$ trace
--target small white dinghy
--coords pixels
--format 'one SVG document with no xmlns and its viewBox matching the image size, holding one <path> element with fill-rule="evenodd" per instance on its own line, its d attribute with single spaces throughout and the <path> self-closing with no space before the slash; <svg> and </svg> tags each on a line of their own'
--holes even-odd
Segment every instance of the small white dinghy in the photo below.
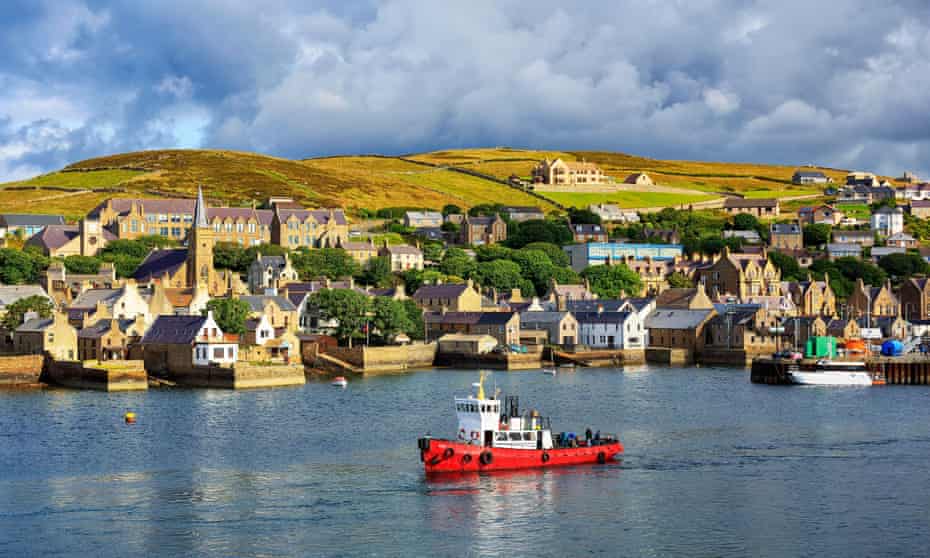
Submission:
<svg viewBox="0 0 930 558">
<path fill-rule="evenodd" d="M 557 374 L 557 370 L 555 369 L 543 369 L 543 373 L 547 375 L 554 376 Z"/>
<path fill-rule="evenodd" d="M 344 388 L 348 386 L 348 382 L 346 378 L 342 376 L 337 376 L 332 380 L 331 385 Z"/>
</svg>

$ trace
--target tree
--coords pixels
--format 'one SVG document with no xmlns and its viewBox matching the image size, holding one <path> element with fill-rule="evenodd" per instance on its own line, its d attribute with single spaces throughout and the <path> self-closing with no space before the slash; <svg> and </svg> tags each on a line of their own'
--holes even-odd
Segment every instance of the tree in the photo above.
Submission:
<svg viewBox="0 0 930 558">
<path fill-rule="evenodd" d="M 602 223 L 602 220 L 600 216 L 586 208 L 575 208 L 573 207 L 568 210 L 569 221 L 573 224 L 594 224 L 598 225 Z"/>
<path fill-rule="evenodd" d="M 545 293 L 554 272 L 555 268 L 551 261 L 546 253 L 540 250 L 531 250 L 522 249 L 513 251 L 512 260 L 520 266 L 523 277 L 530 280 L 534 286 L 535 294 L 540 295 Z"/>
<path fill-rule="evenodd" d="M 559 246 L 553 243 L 541 242 L 533 242 L 524 246 L 523 249 L 528 250 L 540 250 L 546 253 L 553 265 L 561 267 L 566 267 L 571 263 L 568 254 Z"/>
<path fill-rule="evenodd" d="M 520 248 L 532 242 L 546 242 L 561 246 L 572 243 L 574 239 L 572 232 L 564 221 L 558 220 L 529 220 L 518 224 L 514 222 L 514 231 L 509 233 L 507 245 L 513 248 Z"/>
<path fill-rule="evenodd" d="M 67 272 L 77 274 L 94 274 L 98 273 L 102 262 L 98 258 L 90 256 L 73 255 L 65 257 L 63 261 Z"/>
<path fill-rule="evenodd" d="M 510 248 L 496 244 L 478 246 L 475 250 L 476 258 L 478 262 L 482 262 L 491 261 L 499 259 L 509 259 L 512 252 Z"/>
<path fill-rule="evenodd" d="M 333 320 L 336 324 L 334 333 L 339 340 L 347 343 L 351 348 L 353 339 L 362 337 L 362 327 L 366 324 L 368 311 L 370 307 L 368 297 L 356 291 L 347 289 L 325 289 L 311 294 L 308 301 L 309 306 L 318 310 L 321 318 L 328 321 Z"/>
<path fill-rule="evenodd" d="M 532 283 L 523 277 L 520 266 L 515 262 L 507 260 L 496 260 L 479 265 L 474 274 L 475 280 L 482 286 L 496 289 L 502 292 L 514 289 L 520 289 L 525 296 L 531 296 L 534 291 Z"/>
<path fill-rule="evenodd" d="M 824 224 L 810 224 L 803 227 L 803 242 L 805 246 L 819 246 L 828 243 L 830 239 L 832 229 L 830 225 Z"/>
<path fill-rule="evenodd" d="M 465 255 L 456 255 L 452 257 L 445 257 L 440 264 L 439 269 L 443 274 L 466 278 L 470 277 L 474 273 L 478 266 L 477 262 L 471 258 Z"/>
<path fill-rule="evenodd" d="M 356 276 L 359 272 L 359 267 L 356 261 L 344 250 L 340 248 L 324 248 L 312 250 L 302 248 L 292 253 L 292 264 L 299 274 L 302 280 L 310 280 L 324 276 L 334 280 L 350 276 Z"/>
<path fill-rule="evenodd" d="M 371 302 L 371 315 L 370 325 L 378 334 L 384 342 L 388 342 L 401 332 L 406 332 L 413 327 L 408 316 L 406 307 L 402 302 L 386 297 L 375 297 Z"/>
<path fill-rule="evenodd" d="M 443 243 L 438 241 L 428 241 L 422 246 L 422 250 L 425 260 L 432 262 L 436 262 L 440 261 L 443 255 L 444 247 Z"/>
<path fill-rule="evenodd" d="M 443 223 L 440 227 L 441 230 L 448 233 L 455 234 L 459 233 L 461 229 L 460 225 L 450 221 L 448 221 Z"/>
<path fill-rule="evenodd" d="M 751 214 L 741 213 L 733 217 L 733 229 L 742 231 L 757 230 L 759 227 L 759 222 L 757 218 Z"/>
<path fill-rule="evenodd" d="M 781 276 L 783 281 L 798 280 L 803 280 L 803 275 L 801 269 L 796 259 L 776 251 L 772 251 L 768 253 L 768 258 L 776 268 L 781 271 Z"/>
<path fill-rule="evenodd" d="M 667 282 L 671 288 L 691 288 L 695 286 L 693 280 L 683 273 L 679 271 L 675 271 L 667 276 Z"/>
<path fill-rule="evenodd" d="M 22 324 L 24 319 L 24 315 L 28 312 L 36 312 L 40 318 L 47 318 L 51 316 L 54 309 L 52 302 L 46 297 L 38 295 L 33 295 L 16 300 L 6 308 L 6 312 L 0 323 L 8 331 L 12 331 Z"/>
<path fill-rule="evenodd" d="M 29 248 L 21 251 L 8 248 L 0 249 L 0 283 L 13 285 L 18 284 L 37 283 L 42 272 L 49 267 L 49 259 L 40 253 Z"/>
<path fill-rule="evenodd" d="M 624 295 L 635 296 L 642 290 L 642 283 L 639 275 L 624 264 L 617 265 L 603 265 L 591 266 L 582 271 L 581 276 L 589 280 L 592 291 L 602 298 L 618 298 Z"/>
<path fill-rule="evenodd" d="M 242 300 L 234 298 L 217 298 L 209 300 L 203 313 L 205 316 L 208 311 L 213 312 L 213 317 L 219 327 L 224 333 L 241 334 L 245 333 L 245 323 L 251 312 L 251 308 L 249 304 Z"/>
<path fill-rule="evenodd" d="M 239 273 L 244 273 L 250 264 L 244 247 L 237 243 L 229 242 L 219 242 L 214 245 L 213 255 L 214 267 L 218 269 L 226 269 L 235 271 Z"/>
<path fill-rule="evenodd" d="M 898 253 L 885 255 L 878 260 L 878 266 L 897 281 L 918 274 L 927 274 L 928 270 L 928 265 L 918 254 L 910 253 Z"/>
<path fill-rule="evenodd" d="M 412 340 L 421 340 L 425 338 L 425 328 L 423 316 L 423 311 L 411 297 L 403 301 L 408 321 L 408 328 L 405 332 Z"/>
<path fill-rule="evenodd" d="M 390 259 L 386 257 L 374 257 L 369 259 L 364 268 L 358 276 L 359 280 L 364 284 L 379 287 L 385 287 L 390 286 L 392 275 Z"/>
<path fill-rule="evenodd" d="M 462 214 L 463 212 L 462 208 L 456 205 L 452 204 L 445 204 L 440 212 L 444 215 L 442 216 L 447 216 L 451 214 Z"/>
</svg>

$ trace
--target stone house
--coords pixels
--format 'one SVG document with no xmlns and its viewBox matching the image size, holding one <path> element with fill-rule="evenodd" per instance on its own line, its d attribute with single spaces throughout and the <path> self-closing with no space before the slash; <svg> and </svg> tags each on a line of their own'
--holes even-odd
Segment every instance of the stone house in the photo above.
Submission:
<svg viewBox="0 0 930 558">
<path fill-rule="evenodd" d="M 673 309 L 694 310 L 713 309 L 713 302 L 707 294 L 703 283 L 699 282 L 696 287 L 690 288 L 670 288 L 659 294 L 655 301 L 655 305 L 656 309 Z"/>
<path fill-rule="evenodd" d="M 860 328 L 856 320 L 852 319 L 832 319 L 827 322 L 827 335 L 833 336 L 843 340 L 858 338 L 860 335 Z"/>
<path fill-rule="evenodd" d="M 444 354 L 455 354 L 469 356 L 475 356 L 490 353 L 498 344 L 497 339 L 493 336 L 482 334 L 466 334 L 450 333 L 444 335 L 438 339 L 438 352 Z"/>
<path fill-rule="evenodd" d="M 772 223 L 770 227 L 770 246 L 773 250 L 784 251 L 803 250 L 803 235 L 801 221 L 789 223 Z"/>
<path fill-rule="evenodd" d="M 27 239 L 24 245 L 37 248 L 48 257 L 56 258 L 77 255 L 83 255 L 94 256 L 104 245 L 117 238 L 113 233 L 106 229 L 99 229 L 99 236 L 91 235 L 85 237 L 90 231 L 97 230 L 97 224 L 93 222 L 82 221 L 79 225 L 49 225 Z"/>
<path fill-rule="evenodd" d="M 839 224 L 844 217 L 844 213 L 830 205 L 822 204 L 822 205 L 810 207 L 801 207 L 798 211 L 799 222 L 805 224 L 825 224 L 833 226 Z"/>
<path fill-rule="evenodd" d="M 566 310 L 569 304 L 573 301 L 594 300 L 598 298 L 596 294 L 591 291 L 589 282 L 585 280 L 580 284 L 561 284 L 553 278 L 550 280 L 548 292 L 542 298 L 543 301 L 548 302 L 550 306 L 557 310 Z"/>
<path fill-rule="evenodd" d="M 787 317 L 782 320 L 782 325 L 784 328 L 784 341 L 786 345 L 801 349 L 805 346 L 808 338 L 813 337 L 827 336 L 827 323 L 822 316 L 795 316 L 793 317 Z"/>
<path fill-rule="evenodd" d="M 404 215 L 403 222 L 404 226 L 410 228 L 440 228 L 444 221 L 442 213 L 435 211 L 407 211 Z"/>
<path fill-rule="evenodd" d="M 532 170 L 532 179 L 535 184 L 556 185 L 601 184 L 607 182 L 606 177 L 597 165 L 583 161 L 579 162 L 565 161 L 560 158 L 552 160 L 546 159 L 538 163 Z"/>
<path fill-rule="evenodd" d="M 22 238 L 28 238 L 38 233 L 48 226 L 57 226 L 64 225 L 64 217 L 60 215 L 32 214 L 0 214 L 0 238 L 6 237 L 7 235 L 20 234 Z"/>
<path fill-rule="evenodd" d="M 922 218 L 930 218 L 930 199 L 924 199 L 920 200 L 914 200 L 910 202 L 910 212 L 912 216 Z"/>
<path fill-rule="evenodd" d="M 500 215 L 497 214 L 492 217 L 476 217 L 466 216 L 461 226 L 460 233 L 460 243 L 467 245 L 487 245 L 499 243 L 507 239 L 507 225 Z"/>
<path fill-rule="evenodd" d="M 68 304 L 88 288 L 117 288 L 121 282 L 116 277 L 115 267 L 112 263 L 104 262 L 96 274 L 76 274 L 68 273 L 63 263 L 59 261 L 53 261 L 41 276 L 39 281 L 40 285 L 57 304 Z"/>
<path fill-rule="evenodd" d="M 375 245 L 372 238 L 367 242 L 350 241 L 342 243 L 340 247 L 348 253 L 360 266 L 364 267 L 370 259 L 378 257 L 378 249 Z"/>
<path fill-rule="evenodd" d="M 797 170 L 792 177 L 792 183 L 797 184 L 824 184 L 832 181 L 821 171 Z"/>
<path fill-rule="evenodd" d="M 131 320 L 141 317 L 145 324 L 150 324 L 153 319 L 149 302 L 143 296 L 135 282 L 127 279 L 120 288 L 94 288 L 86 290 L 65 307 L 68 313 L 69 321 L 76 327 L 84 327 L 90 318 L 90 323 L 95 323 L 99 319 L 104 317 Z M 100 304 L 107 310 L 103 313 L 100 312 Z"/>
<path fill-rule="evenodd" d="M 229 340 L 216 323 L 210 311 L 206 316 L 159 316 L 152 325 L 141 340 L 146 370 L 188 371 L 193 366 L 204 366 L 213 364 L 229 366 L 238 360 L 238 343 Z"/>
<path fill-rule="evenodd" d="M 876 287 L 865 285 L 861 277 L 856 283 L 847 301 L 847 305 L 853 317 L 870 315 L 875 316 L 900 316 L 900 305 L 889 283 Z"/>
<path fill-rule="evenodd" d="M 765 250 L 758 254 L 731 253 L 728 247 L 725 247 L 720 258 L 708 267 L 697 269 L 695 277 L 696 281 L 705 283 L 704 287 L 709 296 L 716 297 L 731 295 L 744 299 L 750 296 L 778 294 L 781 272 L 768 259 Z"/>
<path fill-rule="evenodd" d="M 930 280 L 926 277 L 911 277 L 902 282 L 898 290 L 898 298 L 901 310 L 901 314 L 904 319 L 909 321 L 930 319 Z"/>
<path fill-rule="evenodd" d="M 624 184 L 632 185 L 645 186 L 651 186 L 655 184 L 649 175 L 643 172 L 638 173 L 630 174 L 623 180 Z"/>
<path fill-rule="evenodd" d="M 269 289 L 279 289 L 285 284 L 298 281 L 298 272 L 293 268 L 288 254 L 277 256 L 267 256 L 257 253 L 255 258 L 250 265 L 247 274 L 249 291 L 254 294 L 263 294 Z"/>
<path fill-rule="evenodd" d="M 13 347 L 16 352 L 22 354 L 40 354 L 47 353 L 57 360 L 74 360 L 77 356 L 77 330 L 68 321 L 67 313 L 56 312 L 49 318 L 39 318 L 28 312 L 23 324 L 13 331 Z"/>
<path fill-rule="evenodd" d="M 601 225 L 595 224 L 574 224 L 570 226 L 572 231 L 574 242 L 578 243 L 595 242 L 607 242 L 608 238 L 608 233 Z"/>
<path fill-rule="evenodd" d="M 275 329 L 266 315 L 263 314 L 256 318 L 249 318 L 245 324 L 245 332 L 241 337 L 241 344 L 262 346 L 276 338 Z"/>
<path fill-rule="evenodd" d="M 769 329 L 778 325 L 778 318 L 761 307 L 745 306 L 738 306 L 732 309 L 720 311 L 708 322 L 704 330 L 704 350 L 712 349 L 725 350 L 737 350 L 745 352 L 747 356 L 755 356 L 774 352 L 777 345 L 777 336 L 771 333 Z"/>
<path fill-rule="evenodd" d="M 761 218 L 767 218 L 778 217 L 780 213 L 780 205 L 778 199 L 748 199 L 732 197 L 727 197 L 724 202 L 724 210 L 727 214 L 734 215 L 744 213 L 752 215 Z"/>
<path fill-rule="evenodd" d="M 440 312 L 444 310 L 455 312 L 469 312 L 480 311 L 483 305 L 481 296 L 476 289 L 472 280 L 458 284 L 448 283 L 432 285 L 423 285 L 413 294 L 413 299 L 419 307 L 427 311 Z"/>
<path fill-rule="evenodd" d="M 543 212 L 539 207 L 529 206 L 507 206 L 502 208 L 503 213 L 506 214 L 509 220 L 515 222 L 524 222 L 530 220 L 542 220 L 546 218 Z"/>
<path fill-rule="evenodd" d="M 248 296 L 240 296 L 239 300 L 246 302 L 250 308 L 250 317 L 257 318 L 266 317 L 273 328 L 277 329 L 282 328 L 287 331 L 296 331 L 300 324 L 298 308 L 294 306 L 289 298 L 281 295 L 252 295 Z"/>
<path fill-rule="evenodd" d="M 427 341 L 435 340 L 448 333 L 483 334 L 491 335 L 502 345 L 518 344 L 520 339 L 520 316 L 515 312 L 426 312 L 424 316 Z"/>
<path fill-rule="evenodd" d="M 891 247 L 896 247 L 908 249 L 918 248 L 918 240 L 913 236 L 904 232 L 899 232 L 891 235 L 886 238 L 886 246 Z"/>
<path fill-rule="evenodd" d="M 829 275 L 825 274 L 824 281 L 815 281 L 809 274 L 806 281 L 789 281 L 781 282 L 779 286 L 780 294 L 790 298 L 797 311 L 802 315 L 814 316 L 812 315 L 834 316 L 836 312 L 836 297 L 829 283 Z"/>
<path fill-rule="evenodd" d="M 640 220 L 638 213 L 634 211 L 624 210 L 614 204 L 591 204 L 588 208 L 591 212 L 599 216 L 603 222 L 608 223 L 612 222 L 629 223 L 638 223 Z"/>
<path fill-rule="evenodd" d="M 421 270 L 424 268 L 424 259 L 422 251 L 417 247 L 406 245 L 388 245 L 386 240 L 384 245 L 378 252 L 378 257 L 385 257 L 389 259 L 392 272 L 400 272 L 412 269 Z"/>
<path fill-rule="evenodd" d="M 592 349 L 637 349 L 644 348 L 647 335 L 643 321 L 637 313 L 627 311 L 609 312 L 602 311 L 598 312 L 574 312 L 578 327 L 578 342 Z"/>
<path fill-rule="evenodd" d="M 0 285 L 0 317 L 4 316 L 8 307 L 18 301 L 33 296 L 38 296 L 46 299 L 53 303 L 55 303 L 42 287 L 37 285 Z"/>
<path fill-rule="evenodd" d="M 281 209 L 276 207 L 271 221 L 271 243 L 291 249 L 302 247 L 312 248 L 335 247 L 348 241 L 348 223 L 344 212 L 340 209 L 324 209 L 314 210 L 292 209 Z"/>
<path fill-rule="evenodd" d="M 574 315 L 567 311 L 528 311 L 520 313 L 520 324 L 521 330 L 535 330 L 547 332 L 549 344 L 561 346 L 573 346 L 579 342 L 579 325 Z"/>
<path fill-rule="evenodd" d="M 130 347 L 141 340 L 146 330 L 145 321 L 140 317 L 133 319 L 105 318 L 79 330 L 77 334 L 78 352 L 78 360 L 97 360 L 101 361 L 114 360 L 121 360 L 129 358 Z"/>
<path fill-rule="evenodd" d="M 705 325 L 717 314 L 713 308 L 690 310 L 658 307 L 647 319 L 644 327 L 648 330 L 649 348 L 684 349 L 689 353 L 689 360 L 703 349 Z"/>
</svg>

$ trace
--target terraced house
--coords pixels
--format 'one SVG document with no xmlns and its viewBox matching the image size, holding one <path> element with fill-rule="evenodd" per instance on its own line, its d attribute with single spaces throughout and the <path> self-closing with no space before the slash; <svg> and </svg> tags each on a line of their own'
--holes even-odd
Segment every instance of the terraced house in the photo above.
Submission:
<svg viewBox="0 0 930 558">
<path fill-rule="evenodd" d="M 780 271 L 769 261 L 765 250 L 758 254 L 731 253 L 728 247 L 725 247 L 723 253 L 719 259 L 708 267 L 696 270 L 695 275 L 697 282 L 703 282 L 708 294 L 713 297 L 732 295 L 745 299 L 750 296 L 763 295 L 772 296 L 778 294 L 781 275 Z"/>
</svg>

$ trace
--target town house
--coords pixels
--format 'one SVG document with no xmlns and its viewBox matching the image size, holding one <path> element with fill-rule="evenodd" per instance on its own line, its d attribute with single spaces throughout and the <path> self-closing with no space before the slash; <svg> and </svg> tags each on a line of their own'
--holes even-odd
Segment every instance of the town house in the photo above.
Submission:
<svg viewBox="0 0 930 558">
<path fill-rule="evenodd" d="M 761 254 L 753 254 L 731 253 L 728 247 L 724 247 L 721 257 L 710 266 L 696 270 L 696 281 L 704 283 L 705 290 L 712 297 L 731 295 L 744 299 L 749 296 L 778 294 L 781 273 L 768 259 L 764 249 Z"/>
<path fill-rule="evenodd" d="M 502 345 L 520 344 L 520 316 L 515 312 L 429 312 L 424 314 L 424 321 L 427 332 L 427 341 L 435 340 L 448 333 L 485 334 L 492 336 Z"/>
<path fill-rule="evenodd" d="M 595 312 L 574 312 L 578 325 L 578 339 L 581 344 L 593 349 L 639 349 L 645 346 L 646 333 L 643 321 L 637 313 L 628 311 L 610 312 L 599 311 Z"/>
<path fill-rule="evenodd" d="M 734 215 L 743 213 L 762 218 L 778 217 L 780 213 L 780 207 L 778 199 L 748 199 L 732 197 L 727 197 L 724 202 L 724 211 L 730 215 Z"/>
<path fill-rule="evenodd" d="M 475 288 L 472 279 L 464 283 L 448 283 L 422 286 L 413 294 L 413 299 L 419 307 L 427 311 L 438 312 L 444 310 L 455 312 L 463 312 L 480 311 L 482 307 L 482 297 Z"/>
<path fill-rule="evenodd" d="M 194 366 L 219 365 L 230 366 L 236 362 L 238 357 L 238 342 L 229 341 L 214 319 L 211 311 L 205 316 L 159 316 L 152 325 L 141 340 L 146 369 L 157 371 L 188 371 Z"/>
<path fill-rule="evenodd" d="M 773 223 L 770 228 L 770 247 L 775 250 L 782 251 L 803 250 L 803 235 L 800 221 L 789 223 Z"/>
<path fill-rule="evenodd" d="M 476 217 L 466 216 L 461 226 L 460 235 L 460 243 L 467 245 L 487 245 L 499 243 L 507 239 L 507 226 L 505 222 L 498 213 L 491 217 Z"/>
<path fill-rule="evenodd" d="M 579 342 L 579 324 L 572 312 L 562 311 L 526 311 L 520 313 L 520 331 L 529 330 L 546 331 L 549 344 L 561 346 L 573 346 Z"/>
</svg>

